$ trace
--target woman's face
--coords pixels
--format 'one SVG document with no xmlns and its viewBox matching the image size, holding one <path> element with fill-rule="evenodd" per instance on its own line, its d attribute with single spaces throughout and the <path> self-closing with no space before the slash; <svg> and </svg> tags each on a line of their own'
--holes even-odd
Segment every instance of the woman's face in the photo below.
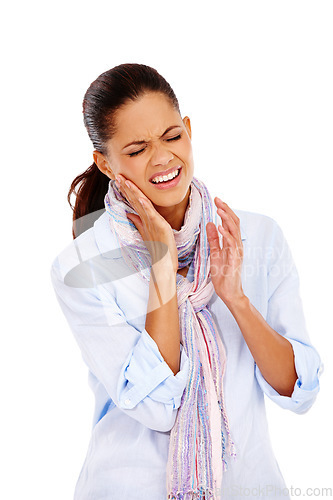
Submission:
<svg viewBox="0 0 333 500">
<path fill-rule="evenodd" d="M 190 184 L 192 180 L 194 168 L 193 163 L 190 120 L 187 116 L 183 119 L 164 95 L 160 93 L 150 92 L 134 102 L 130 102 L 118 110 L 115 117 L 117 130 L 114 136 L 107 142 L 107 153 L 106 157 L 95 151 L 94 159 L 100 169 L 113 180 L 119 172 L 134 182 L 139 188 L 152 202 L 155 207 L 174 207 L 187 205 Z M 157 175 L 162 175 L 167 171 L 176 171 L 179 167 L 180 171 L 176 185 L 168 187 L 164 184 L 165 189 L 158 188 L 164 183 L 155 184 L 150 180 Z M 132 144 L 139 140 L 140 144 Z"/>
</svg>

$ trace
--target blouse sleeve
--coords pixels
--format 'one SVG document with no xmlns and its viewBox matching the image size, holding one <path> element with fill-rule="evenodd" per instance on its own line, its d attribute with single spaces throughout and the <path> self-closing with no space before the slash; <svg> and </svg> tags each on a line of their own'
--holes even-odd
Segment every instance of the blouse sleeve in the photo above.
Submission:
<svg viewBox="0 0 333 500">
<path fill-rule="evenodd" d="M 67 286 L 55 259 L 51 267 L 51 279 L 58 301 L 79 346 L 84 361 L 93 375 L 102 383 L 113 402 L 124 412 L 151 429 L 165 432 L 173 427 L 183 392 L 187 384 L 189 369 L 189 359 L 180 343 L 180 371 L 175 375 L 163 358 L 156 343 L 146 330 L 139 331 L 127 322 L 115 299 L 111 297 L 106 301 L 98 291 L 98 287 L 88 288 Z"/>
<path fill-rule="evenodd" d="M 290 397 L 280 395 L 263 377 L 257 365 L 255 365 L 255 372 L 259 385 L 268 397 L 280 406 L 296 413 L 304 413 L 312 406 L 319 390 L 319 377 L 324 367 L 318 353 L 311 343 L 307 329 L 299 289 L 299 277 L 288 245 L 280 227 L 275 221 L 270 252 L 270 257 L 267 271 L 268 289 L 268 305 L 266 321 L 276 331 L 283 336 L 291 343 L 294 353 L 295 366 L 298 378 L 295 384 L 293 392 Z"/>
</svg>

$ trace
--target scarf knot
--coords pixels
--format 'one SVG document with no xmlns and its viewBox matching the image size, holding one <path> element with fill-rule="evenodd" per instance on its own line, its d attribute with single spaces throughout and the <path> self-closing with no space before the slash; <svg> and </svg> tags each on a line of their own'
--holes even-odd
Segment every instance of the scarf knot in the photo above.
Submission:
<svg viewBox="0 0 333 500">
<path fill-rule="evenodd" d="M 193 283 L 190 283 L 187 279 L 183 277 L 186 281 L 180 289 L 178 295 L 178 308 L 187 300 L 189 300 L 195 314 L 205 308 L 213 295 L 215 291 L 214 287 L 211 280 L 209 280 L 206 276 L 205 280 L 195 292 L 193 289 Z"/>
</svg>

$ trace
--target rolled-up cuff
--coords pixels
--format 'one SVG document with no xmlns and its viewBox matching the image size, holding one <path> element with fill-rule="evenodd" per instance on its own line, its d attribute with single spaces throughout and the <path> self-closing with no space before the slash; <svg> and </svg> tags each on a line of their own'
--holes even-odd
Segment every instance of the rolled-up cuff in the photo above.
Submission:
<svg viewBox="0 0 333 500">
<path fill-rule="evenodd" d="M 182 345 L 180 344 L 180 371 L 175 375 L 165 361 L 160 352 L 156 343 L 144 328 L 142 332 L 139 340 L 133 349 L 124 368 L 124 384 L 121 384 L 122 388 L 119 395 L 119 405 L 121 408 L 128 409 L 134 408 L 137 404 L 147 396 L 155 401 L 171 405 L 175 408 L 179 408 L 182 395 L 187 383 L 189 370 L 189 360 Z"/>
<path fill-rule="evenodd" d="M 298 378 L 296 380 L 293 392 L 290 397 L 280 395 L 263 377 L 257 365 L 255 367 L 255 372 L 257 380 L 262 390 L 270 399 L 283 408 L 288 409 L 296 413 L 305 413 L 311 407 L 315 400 L 320 388 L 319 383 L 319 378 L 323 370 L 323 365 L 316 350 L 311 346 L 303 344 L 301 342 L 285 337 L 291 343 L 294 352 L 295 366 Z"/>
</svg>

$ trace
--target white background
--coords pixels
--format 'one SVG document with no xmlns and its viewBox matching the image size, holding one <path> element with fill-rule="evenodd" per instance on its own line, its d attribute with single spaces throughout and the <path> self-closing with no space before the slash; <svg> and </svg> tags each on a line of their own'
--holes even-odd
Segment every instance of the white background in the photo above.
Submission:
<svg viewBox="0 0 333 500">
<path fill-rule="evenodd" d="M 57 302 L 49 277 L 51 261 L 71 240 L 71 212 L 66 197 L 71 181 L 92 163 L 92 147 L 82 121 L 82 99 L 87 88 L 98 75 L 118 64 L 135 61 L 153 66 L 169 81 L 179 99 L 182 115 L 191 117 L 196 176 L 232 207 L 267 214 L 280 224 L 291 248 L 301 278 L 301 291 L 310 337 L 325 363 L 320 393 L 314 407 L 306 415 L 297 415 L 266 402 L 272 442 L 279 464 L 288 486 L 299 489 L 333 487 L 331 468 L 332 433 L 330 424 L 332 381 L 332 203 L 333 29 L 333 7 L 331 1 L 284 0 L 274 1 L 139 1 L 118 2 L 97 0 L 93 2 L 13 2 L 2 10 L 1 45 L 3 49 L 1 87 L 2 190 L 2 343 L 0 364 L 1 372 L 1 452 L 3 459 L 0 498 L 70 499 L 88 447 L 93 409 L 93 397 L 87 383 L 87 372 L 78 348 Z"/>
</svg>

